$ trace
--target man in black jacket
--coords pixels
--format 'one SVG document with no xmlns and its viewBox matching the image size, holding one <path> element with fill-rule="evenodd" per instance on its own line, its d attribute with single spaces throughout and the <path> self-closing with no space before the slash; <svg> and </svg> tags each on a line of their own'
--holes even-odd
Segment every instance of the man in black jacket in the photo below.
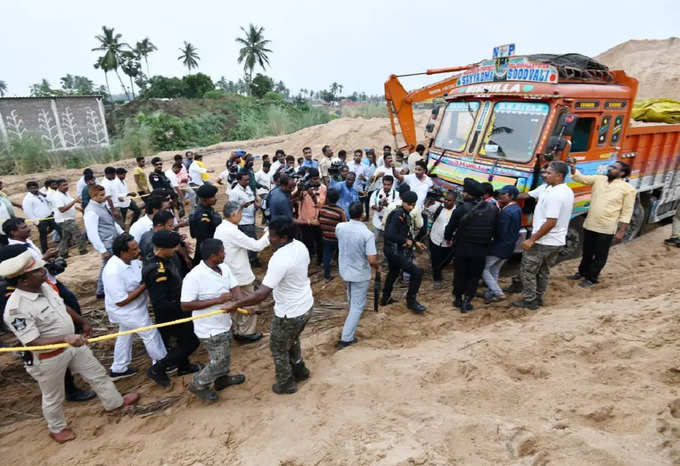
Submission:
<svg viewBox="0 0 680 466">
<path fill-rule="evenodd" d="M 391 294 L 394 283 L 402 270 L 410 274 L 409 286 L 407 296 L 407 308 L 420 315 L 427 309 L 415 299 L 422 280 L 423 271 L 413 263 L 413 258 L 407 252 L 415 245 L 412 238 L 410 224 L 410 211 L 414 208 L 417 201 L 417 193 L 409 191 L 401 195 L 402 201 L 402 206 L 398 207 L 389 214 L 386 223 L 384 235 L 384 250 L 388 263 L 389 270 L 382 293 L 381 305 L 385 306 L 394 303 Z M 419 242 L 414 242 L 417 247 L 424 251 L 425 246 Z"/>
<path fill-rule="evenodd" d="M 212 238 L 217 227 L 222 221 L 221 216 L 212 208 L 216 203 L 216 196 L 218 189 L 211 184 L 203 184 L 197 191 L 198 201 L 196 206 L 189 216 L 190 236 L 196 239 L 195 255 L 193 262 L 196 266 L 201 260 L 200 246 L 203 241 L 209 238 Z"/>
<path fill-rule="evenodd" d="M 448 244 L 453 243 L 455 248 L 454 279 L 454 286 L 453 293 L 455 297 L 454 305 L 461 309 L 462 314 L 473 310 L 472 299 L 476 295 L 477 286 L 485 266 L 485 258 L 492 240 L 498 214 L 498 210 L 494 205 L 482 200 L 483 188 L 479 182 L 467 177 L 464 181 L 463 195 L 464 203 L 455 209 L 445 230 L 444 237 Z"/>
</svg>

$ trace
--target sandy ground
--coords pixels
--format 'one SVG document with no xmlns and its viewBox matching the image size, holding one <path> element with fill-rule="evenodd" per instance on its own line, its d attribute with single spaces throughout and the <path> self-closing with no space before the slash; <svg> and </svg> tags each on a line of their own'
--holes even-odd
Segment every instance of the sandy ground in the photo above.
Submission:
<svg viewBox="0 0 680 466">
<path fill-rule="evenodd" d="M 565 278 L 577 265 L 571 261 L 555 267 L 545 307 L 537 312 L 510 310 L 507 302 L 486 306 L 480 303 L 472 314 L 462 315 L 451 306 L 450 288 L 434 291 L 429 277 L 424 281 L 420 300 L 429 307 L 425 316 L 412 315 L 402 303 L 372 312 L 372 295 L 358 330 L 359 344 L 336 353 L 335 347 L 345 315 L 343 285 L 338 278 L 325 283 L 317 266 L 310 269 L 316 303 L 313 319 L 303 334 L 303 351 L 313 377 L 299 385 L 299 393 L 284 397 L 272 394 L 273 368 L 266 338 L 254 345 L 233 347 L 232 371 L 247 375 L 246 384 L 222 391 L 220 402 L 207 407 L 185 390 L 191 377 L 175 378 L 169 389 L 158 388 L 142 374 L 116 383 L 122 392 L 137 390 L 142 394 L 142 407 L 119 414 L 105 414 L 97 400 L 83 404 L 67 404 L 67 418 L 79 438 L 62 447 L 49 440 L 41 415 L 39 390 L 13 355 L 0 355 L 0 454 L 3 464 L 162 464 L 199 465 L 226 464 L 263 465 L 352 464 L 631 464 L 680 464 L 680 363 L 677 338 L 680 304 L 678 260 L 680 249 L 664 247 L 662 240 L 669 235 L 668 226 L 656 228 L 631 243 L 614 247 L 598 288 L 583 290 Z M 206 164 L 219 169 L 231 148 L 242 147 L 257 153 L 272 153 L 277 146 L 296 153 L 306 144 L 318 151 L 321 142 L 348 149 L 387 143 L 387 120 L 337 120 L 322 128 L 309 128 L 286 138 L 272 138 L 240 144 L 224 143 L 210 149 Z M 92 252 L 85 256 L 72 256 L 66 273 L 60 277 L 86 301 L 93 293 L 99 258 Z M 111 331 L 99 302 L 90 301 L 86 310 L 100 335 Z M 29 176 L 4 178 L 7 193 L 18 193 Z M 112 344 L 101 344 L 93 347 L 104 365 L 110 365 Z M 135 364 L 144 370 L 149 363 L 139 342 L 135 347 Z M 259 327 L 267 333 L 272 307 L 268 302 Z M 205 362 L 207 355 L 201 349 L 193 359 Z M 74 170 L 63 173 L 75 181 L 79 173 Z M 453 270 L 446 268 L 446 279 L 450 282 Z M 417 259 L 425 265 L 426 254 Z"/>
</svg>

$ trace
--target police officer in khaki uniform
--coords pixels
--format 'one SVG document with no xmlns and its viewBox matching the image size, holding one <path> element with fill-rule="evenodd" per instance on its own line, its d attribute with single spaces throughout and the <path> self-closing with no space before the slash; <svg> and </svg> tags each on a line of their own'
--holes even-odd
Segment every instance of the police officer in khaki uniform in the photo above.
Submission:
<svg viewBox="0 0 680 466">
<path fill-rule="evenodd" d="M 26 371 L 38 382 L 42 395 L 42 408 L 51 436 L 56 442 L 61 443 L 74 439 L 75 435 L 67 426 L 63 407 L 64 393 L 64 375 L 67 368 L 83 377 L 96 393 L 107 411 L 136 403 L 140 397 L 136 392 L 121 396 L 104 369 L 87 346 L 86 336 L 91 336 L 93 330 L 86 320 L 67 307 L 54 289 L 46 283 L 46 273 L 43 260 L 34 258 L 27 250 L 16 255 L 9 247 L 0 252 L 0 275 L 6 278 L 9 284 L 17 288 L 8 299 L 3 320 L 21 343 L 27 346 L 38 346 L 62 343 L 68 343 L 70 347 L 33 352 L 32 357 L 26 359 Z M 75 334 L 74 320 L 82 327 L 84 335 Z"/>
</svg>

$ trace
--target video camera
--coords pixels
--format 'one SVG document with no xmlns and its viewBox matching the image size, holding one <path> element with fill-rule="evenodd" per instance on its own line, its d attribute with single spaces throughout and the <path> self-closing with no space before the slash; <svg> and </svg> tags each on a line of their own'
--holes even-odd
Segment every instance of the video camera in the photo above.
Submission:
<svg viewBox="0 0 680 466">
<path fill-rule="evenodd" d="M 318 188 L 321 184 L 317 181 L 313 181 L 309 173 L 307 171 L 300 179 L 298 182 L 298 190 L 303 191 L 307 191 L 313 188 Z"/>
<path fill-rule="evenodd" d="M 426 200 L 435 201 L 441 201 L 444 197 L 444 193 L 440 186 L 434 185 L 428 191 L 426 195 Z"/>
<path fill-rule="evenodd" d="M 333 162 L 332 162 L 328 170 L 329 176 L 338 176 L 341 172 L 343 164 L 341 160 L 337 160 Z"/>
<path fill-rule="evenodd" d="M 67 263 L 65 259 L 61 257 L 57 258 L 46 262 L 45 267 L 49 273 L 55 276 L 60 274 L 64 272 L 67 266 Z"/>
</svg>

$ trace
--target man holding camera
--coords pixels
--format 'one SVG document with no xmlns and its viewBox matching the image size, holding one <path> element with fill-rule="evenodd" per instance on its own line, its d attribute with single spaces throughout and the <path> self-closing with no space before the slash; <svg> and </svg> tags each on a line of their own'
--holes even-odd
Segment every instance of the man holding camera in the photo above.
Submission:
<svg viewBox="0 0 680 466">
<path fill-rule="evenodd" d="M 256 194 L 256 189 L 254 190 L 250 181 L 250 176 L 247 171 L 241 170 L 237 176 L 237 183 L 229 194 L 229 201 L 240 204 L 242 211 L 242 216 L 237 228 L 251 238 L 257 239 L 255 221 L 256 212 L 260 207 L 260 200 Z M 261 266 L 256 252 L 252 251 L 248 251 L 249 260 L 251 265 L 257 267 Z"/>
<path fill-rule="evenodd" d="M 318 219 L 320 209 L 326 202 L 327 187 L 321 183 L 319 172 L 316 168 L 307 168 L 307 179 L 299 184 L 298 191 L 300 198 L 297 223 L 301 232 L 301 239 L 309 251 L 310 257 L 315 253 L 317 265 L 321 265 L 323 254 L 322 234 Z"/>
<path fill-rule="evenodd" d="M 393 184 L 394 178 L 390 175 L 385 175 L 382 179 L 382 188 L 374 191 L 369 201 L 370 207 L 373 212 L 372 223 L 376 237 L 376 241 L 380 241 L 382 238 L 384 229 L 383 224 L 383 217 L 387 207 L 390 203 L 394 202 L 397 197 L 397 193 L 393 188 Z"/>
</svg>

